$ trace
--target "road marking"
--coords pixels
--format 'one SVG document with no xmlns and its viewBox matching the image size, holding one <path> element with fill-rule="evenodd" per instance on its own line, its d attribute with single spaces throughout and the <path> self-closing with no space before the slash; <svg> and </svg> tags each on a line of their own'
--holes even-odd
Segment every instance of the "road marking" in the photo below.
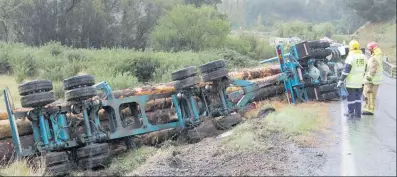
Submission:
<svg viewBox="0 0 397 177">
<path fill-rule="evenodd" d="M 349 128 L 347 124 L 347 117 L 344 116 L 345 110 L 345 105 L 343 101 L 342 101 L 340 105 L 340 110 L 341 114 L 340 116 L 341 120 L 342 132 L 342 152 L 341 150 L 342 155 L 341 172 L 341 176 L 356 176 L 355 169 L 354 161 L 353 157 L 354 155 L 351 148 L 349 138 Z"/>
</svg>

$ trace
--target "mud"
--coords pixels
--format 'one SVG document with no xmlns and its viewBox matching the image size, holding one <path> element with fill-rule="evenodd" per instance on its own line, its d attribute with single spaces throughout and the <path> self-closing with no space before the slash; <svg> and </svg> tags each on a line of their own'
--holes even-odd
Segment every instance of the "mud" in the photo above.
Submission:
<svg viewBox="0 0 397 177">
<path fill-rule="evenodd" d="M 315 171 L 325 163 L 325 155 L 322 150 L 314 148 L 301 148 L 291 141 L 282 136 L 278 133 L 274 133 L 268 140 L 271 142 L 265 151 L 261 149 L 246 151 L 236 151 L 224 148 L 221 141 L 215 137 L 205 139 L 198 143 L 175 147 L 171 150 L 159 153 L 150 158 L 141 166 L 127 175 L 130 176 L 174 176 L 179 175 L 183 176 L 187 175 L 208 176 L 220 175 L 225 176 L 237 176 L 246 175 L 250 176 L 279 175 L 316 175 Z"/>
</svg>

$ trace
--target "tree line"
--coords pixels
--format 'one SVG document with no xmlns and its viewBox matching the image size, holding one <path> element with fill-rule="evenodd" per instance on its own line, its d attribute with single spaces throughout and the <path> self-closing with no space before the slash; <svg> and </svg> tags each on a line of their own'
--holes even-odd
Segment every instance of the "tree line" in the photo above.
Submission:
<svg viewBox="0 0 397 177">
<path fill-rule="evenodd" d="M 331 1 L 325 0 L 220 0 L 0 0 L 0 40 L 8 42 L 21 42 L 33 46 L 41 46 L 51 41 L 58 41 L 63 45 L 78 48 L 92 48 L 115 47 L 131 48 L 144 51 L 149 46 L 161 50 L 173 51 L 186 50 L 199 50 L 212 47 L 223 43 L 230 28 L 242 26 L 246 27 L 259 26 L 274 29 L 280 26 L 279 22 L 286 22 L 296 20 L 313 23 L 330 22 L 334 27 L 336 32 L 349 34 L 360 26 L 366 21 L 382 21 L 395 17 L 396 0 L 335 0 Z M 170 12 L 174 7 L 178 7 L 178 11 Z M 187 8 L 179 5 L 192 5 Z M 289 28 L 283 27 L 284 33 Z"/>
</svg>

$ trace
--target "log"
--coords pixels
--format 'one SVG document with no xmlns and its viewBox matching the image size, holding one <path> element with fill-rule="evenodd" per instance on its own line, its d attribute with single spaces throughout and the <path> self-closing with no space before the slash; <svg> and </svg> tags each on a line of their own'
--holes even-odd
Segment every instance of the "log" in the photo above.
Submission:
<svg viewBox="0 0 397 177">
<path fill-rule="evenodd" d="M 28 119 L 17 119 L 16 122 L 18 130 L 19 136 L 23 136 L 25 135 L 32 134 L 32 130 L 31 123 Z M 13 137 L 12 136 L 9 120 L 0 120 L 0 139 L 9 138 Z"/>
<path fill-rule="evenodd" d="M 250 82 L 253 82 L 257 84 L 259 88 L 265 87 L 271 85 L 273 85 L 279 82 L 280 82 L 280 78 L 282 77 L 282 74 L 280 73 L 275 75 L 265 77 L 263 78 L 258 79 L 250 80 Z M 229 87 L 226 89 L 227 93 L 235 92 L 243 89 L 241 88 L 243 87 L 239 87 L 231 86 L 233 87 Z"/>
<path fill-rule="evenodd" d="M 229 77 L 236 79 L 245 80 L 250 80 L 254 79 L 261 78 L 274 75 L 281 73 L 281 70 L 279 65 L 274 65 L 264 68 L 259 68 L 243 70 L 238 72 L 231 72 L 229 73 Z"/>
<path fill-rule="evenodd" d="M 175 82 L 170 82 L 168 83 L 163 83 L 158 85 L 148 86 L 137 88 L 129 88 L 118 90 L 112 92 L 115 98 L 119 99 L 132 96 L 153 95 L 163 95 L 172 94 L 176 92 L 174 85 Z M 281 73 L 281 68 L 277 65 L 273 65 L 268 67 L 262 68 L 248 69 L 236 72 L 230 72 L 228 76 L 234 79 L 249 80 L 261 78 L 270 76 L 275 75 Z M 201 82 L 198 84 L 201 88 L 202 87 L 211 83 L 212 82 Z"/>
<path fill-rule="evenodd" d="M 282 85 L 272 85 L 262 88 L 258 89 L 255 94 L 255 96 L 252 101 L 258 101 L 269 98 L 282 93 L 284 92 L 284 86 Z M 234 103 L 237 103 L 244 95 L 241 89 L 240 91 L 236 91 L 234 95 L 230 94 L 229 97 L 230 101 Z"/>
<path fill-rule="evenodd" d="M 152 86 L 148 86 L 137 88 L 128 88 L 120 90 L 117 90 L 112 92 L 114 97 L 118 99 L 120 99 L 131 96 L 153 95 L 170 94 L 174 93 L 176 90 L 172 82 L 168 83 L 159 85 Z"/>
</svg>

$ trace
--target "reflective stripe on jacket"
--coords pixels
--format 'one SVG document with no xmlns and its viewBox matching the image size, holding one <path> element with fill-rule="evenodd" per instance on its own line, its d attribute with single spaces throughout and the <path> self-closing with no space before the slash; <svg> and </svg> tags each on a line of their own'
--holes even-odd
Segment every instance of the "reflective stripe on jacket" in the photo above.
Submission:
<svg viewBox="0 0 397 177">
<path fill-rule="evenodd" d="M 372 78 L 372 83 L 376 85 L 382 84 L 381 83 L 383 79 L 383 63 L 382 59 L 383 57 L 379 48 L 378 48 L 376 49 L 375 49 L 374 53 L 370 58 L 368 61 L 368 69 L 366 73 L 368 75 Z"/>
<path fill-rule="evenodd" d="M 346 59 L 345 63 L 351 65 L 351 69 L 349 73 L 345 73 L 343 74 L 347 74 L 346 81 L 346 87 L 349 88 L 362 88 L 362 87 L 364 83 L 364 78 L 366 63 L 365 55 L 363 54 L 362 54 L 361 50 L 357 50 L 359 51 L 350 51 Z"/>
</svg>

